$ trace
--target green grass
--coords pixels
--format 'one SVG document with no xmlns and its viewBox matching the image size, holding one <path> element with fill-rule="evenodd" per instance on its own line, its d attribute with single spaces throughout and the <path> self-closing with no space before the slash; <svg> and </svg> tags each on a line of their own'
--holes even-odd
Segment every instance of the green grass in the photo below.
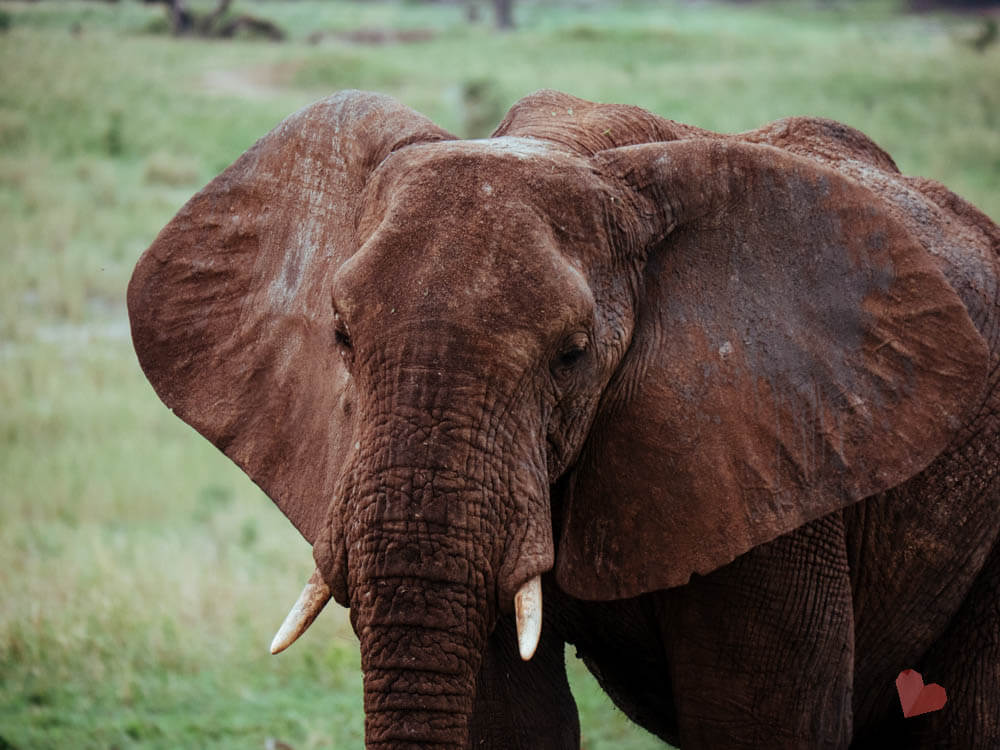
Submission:
<svg viewBox="0 0 1000 750">
<path fill-rule="evenodd" d="M 176 40 L 148 32 L 161 21 L 163 9 L 131 3 L 51 2 L 2 4 L 0 50 L 0 424 L 0 748 L 88 748 L 262 747 L 269 736 L 301 748 L 359 747 L 363 723 L 357 646 L 343 611 L 332 606 L 299 645 L 277 658 L 267 655 L 267 643 L 312 566 L 307 544 L 237 469 L 162 407 L 138 370 L 127 336 L 123 292 L 136 257 L 189 196 L 286 115 L 337 88 L 356 87 L 387 91 L 461 135 L 483 135 L 514 100 L 540 87 L 558 88 L 586 98 L 638 104 L 663 115 L 713 129 L 737 132 L 792 113 L 833 117 L 863 129 L 891 152 L 904 171 L 938 178 L 996 217 L 1000 209 L 1000 44 L 978 53 L 964 42 L 978 30 L 976 19 L 896 15 L 890 2 L 787 3 L 758 6 L 635 2 L 578 6 L 523 1 L 517 8 L 520 30 L 502 36 L 464 23 L 460 6 L 409 3 L 285 2 L 237 3 L 237 9 L 273 19 L 289 31 L 289 42 Z M 659 747 L 612 709 L 578 663 L 572 670 L 588 750 Z M 307 41 L 311 32 L 361 28 L 429 29 L 434 35 L 426 42 L 372 46 Z"/>
</svg>

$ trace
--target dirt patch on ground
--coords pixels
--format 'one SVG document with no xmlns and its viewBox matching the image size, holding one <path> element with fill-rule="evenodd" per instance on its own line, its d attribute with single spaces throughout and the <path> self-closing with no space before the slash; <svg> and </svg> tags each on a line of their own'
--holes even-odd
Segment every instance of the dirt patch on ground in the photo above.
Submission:
<svg viewBox="0 0 1000 750">
<path fill-rule="evenodd" d="M 236 69 L 224 69 L 210 70 L 201 75 L 200 88 L 208 93 L 252 99 L 266 99 L 287 91 L 300 64 L 283 63 L 278 65 Z"/>
<path fill-rule="evenodd" d="M 436 36 L 436 31 L 429 29 L 405 29 L 379 28 L 375 27 L 350 30 L 331 30 L 314 32 L 307 37 L 308 41 L 313 44 L 336 42 L 360 45 L 370 45 L 375 46 L 393 44 L 423 42 L 431 40 Z"/>
</svg>

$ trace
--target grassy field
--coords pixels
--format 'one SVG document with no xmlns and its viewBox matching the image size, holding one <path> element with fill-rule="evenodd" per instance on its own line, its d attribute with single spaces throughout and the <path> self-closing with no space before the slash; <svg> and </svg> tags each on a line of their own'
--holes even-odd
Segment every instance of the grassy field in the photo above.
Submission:
<svg viewBox="0 0 1000 750">
<path fill-rule="evenodd" d="M 128 1 L 112 4 L 51 1 L 0 6 L 0 433 L 0 748 L 262 748 L 272 736 L 298 749 L 361 746 L 363 725 L 357 645 L 343 611 L 332 606 L 299 645 L 279 657 L 269 657 L 266 645 L 312 566 L 308 545 L 236 468 L 161 406 L 137 367 L 128 337 L 123 293 L 135 259 L 187 198 L 287 114 L 336 89 L 354 87 L 389 92 L 459 134 L 485 135 L 511 102 L 540 87 L 558 88 L 586 98 L 638 104 L 663 115 L 713 129 L 735 132 L 791 113 L 830 116 L 863 129 L 891 152 L 904 171 L 939 179 L 1000 218 L 1000 43 L 979 53 L 967 42 L 979 32 L 979 19 L 897 15 L 889 2 L 794 3 L 732 6 L 707 3 L 519 3 L 519 30 L 503 35 L 464 22 L 461 6 L 317 1 L 237 3 L 238 9 L 272 19 L 289 31 L 287 42 L 174 40 L 150 31 L 162 25 L 163 10 Z M 573 671 L 587 750 L 662 747 L 613 709 L 578 664 Z M 330 35 L 313 45 L 310 33 L 361 29 L 423 29 L 424 42 L 352 45 Z"/>
</svg>

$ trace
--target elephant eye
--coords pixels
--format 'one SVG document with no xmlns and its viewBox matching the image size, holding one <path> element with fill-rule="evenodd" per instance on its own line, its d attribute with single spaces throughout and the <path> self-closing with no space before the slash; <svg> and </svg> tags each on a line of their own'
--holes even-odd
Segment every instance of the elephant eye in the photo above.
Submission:
<svg viewBox="0 0 1000 750">
<path fill-rule="evenodd" d="M 585 353 L 586 353 L 584 348 L 575 347 L 561 353 L 559 357 L 559 363 L 560 367 L 567 368 L 571 367 L 584 357 Z"/>
<path fill-rule="evenodd" d="M 346 326 L 337 314 L 335 314 L 334 340 L 341 353 L 346 356 L 350 354 L 352 347 L 352 343 L 351 338 Z"/>
<path fill-rule="evenodd" d="M 566 376 L 584 359 L 587 353 L 588 340 L 586 334 L 575 334 L 564 346 L 553 362 L 553 372 L 558 376 Z"/>
</svg>

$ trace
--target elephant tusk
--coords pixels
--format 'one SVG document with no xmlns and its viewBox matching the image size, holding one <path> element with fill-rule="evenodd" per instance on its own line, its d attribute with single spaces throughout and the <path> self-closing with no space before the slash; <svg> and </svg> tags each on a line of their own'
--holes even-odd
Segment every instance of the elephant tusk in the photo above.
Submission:
<svg viewBox="0 0 1000 750">
<path fill-rule="evenodd" d="M 535 576 L 520 587 L 514 599 L 519 650 L 522 660 L 527 661 L 531 659 L 535 652 L 539 642 L 542 624 L 542 592 L 540 576 Z"/>
<path fill-rule="evenodd" d="M 329 587 L 323 580 L 318 570 L 315 570 L 273 639 L 270 648 L 271 654 L 276 654 L 284 650 L 297 640 L 309 627 L 330 599 L 332 595 Z"/>
</svg>

